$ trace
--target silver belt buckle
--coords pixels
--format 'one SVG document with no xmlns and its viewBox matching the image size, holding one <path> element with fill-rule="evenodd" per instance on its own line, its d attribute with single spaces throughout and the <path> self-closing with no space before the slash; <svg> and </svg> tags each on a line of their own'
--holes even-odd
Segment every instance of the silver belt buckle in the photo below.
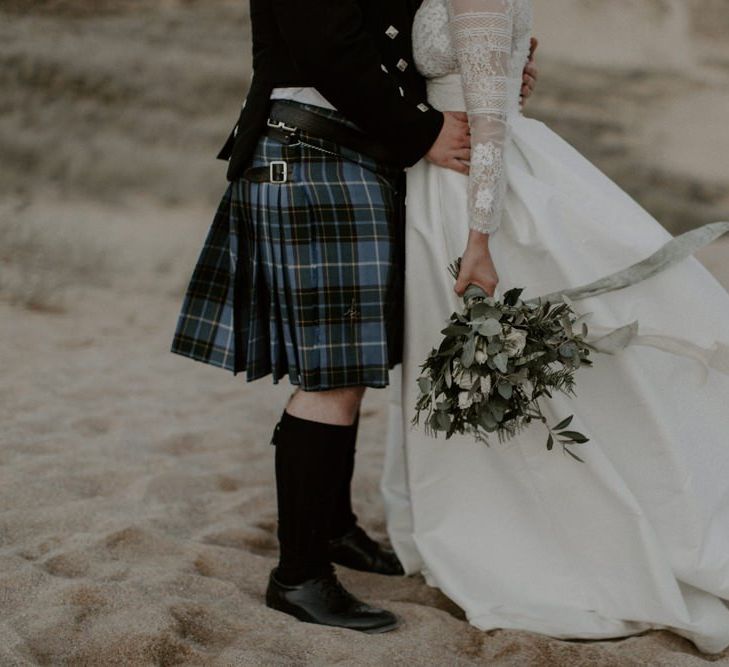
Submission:
<svg viewBox="0 0 729 667">
<path fill-rule="evenodd" d="M 287 162 L 280 160 L 272 161 L 269 165 L 269 179 L 271 183 L 277 183 L 279 184 L 286 183 L 288 178 L 288 167 Z"/>
</svg>

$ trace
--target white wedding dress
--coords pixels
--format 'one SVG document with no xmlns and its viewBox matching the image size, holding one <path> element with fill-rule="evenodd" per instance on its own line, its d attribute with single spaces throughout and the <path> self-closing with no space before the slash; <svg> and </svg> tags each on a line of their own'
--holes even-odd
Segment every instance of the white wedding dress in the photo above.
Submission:
<svg viewBox="0 0 729 667">
<path fill-rule="evenodd" d="M 430 104 L 441 110 L 468 110 L 472 129 L 471 177 L 421 162 L 408 172 L 405 349 L 401 388 L 395 380 L 383 484 L 390 538 L 408 573 L 419 572 L 466 611 L 469 621 L 481 629 L 515 628 L 568 638 L 620 637 L 653 628 L 670 628 L 708 652 L 719 652 L 729 641 L 729 517 L 729 376 L 706 370 L 695 361 L 647 347 L 631 347 L 615 356 L 597 355 L 595 366 L 578 371 L 578 398 L 556 398 L 543 404 L 552 422 L 574 413 L 574 427 L 592 439 L 578 450 L 585 464 L 545 448 L 545 433 L 536 426 L 506 444 L 481 445 L 466 437 L 433 439 L 412 425 L 420 364 L 440 339 L 440 332 L 451 312 L 462 307 L 446 268 L 465 249 L 469 226 L 492 234 L 490 247 L 500 278 L 500 291 L 525 286 L 525 298 L 584 284 L 648 256 L 670 238 L 659 223 L 582 156 L 540 122 L 523 117 L 519 109 L 520 76 L 528 54 L 532 12 L 530 0 L 425 0 L 416 18 L 413 41 L 417 66 L 428 79 Z M 636 286 L 575 304 L 602 326 L 622 325 L 639 318 L 641 328 L 687 339 L 704 346 L 729 338 L 729 295 L 693 257 Z"/>
</svg>

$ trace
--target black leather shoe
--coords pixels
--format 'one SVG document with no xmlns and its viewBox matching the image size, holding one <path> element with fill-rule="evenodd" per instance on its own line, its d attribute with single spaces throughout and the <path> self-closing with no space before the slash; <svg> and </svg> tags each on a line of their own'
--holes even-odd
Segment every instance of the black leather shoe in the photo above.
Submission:
<svg viewBox="0 0 729 667">
<path fill-rule="evenodd" d="M 399 560 L 393 551 L 382 546 L 368 536 L 361 527 L 356 526 L 343 536 L 329 541 L 329 556 L 331 561 L 349 568 L 361 571 L 393 576 L 404 575 L 404 570 Z"/>
<path fill-rule="evenodd" d="M 341 584 L 333 573 L 327 574 L 294 586 L 285 585 L 276 580 L 274 569 L 270 576 L 266 597 L 266 603 L 268 607 L 291 615 L 304 622 L 349 629 L 371 634 L 388 632 L 398 627 L 399 622 L 396 616 L 390 612 L 370 606 L 351 595 Z"/>
</svg>

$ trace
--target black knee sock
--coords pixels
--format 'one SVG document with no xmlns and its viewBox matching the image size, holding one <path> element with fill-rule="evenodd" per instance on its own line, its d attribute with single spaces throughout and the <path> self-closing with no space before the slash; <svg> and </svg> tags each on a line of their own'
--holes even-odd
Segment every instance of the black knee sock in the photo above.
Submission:
<svg viewBox="0 0 729 667">
<path fill-rule="evenodd" d="M 342 482 L 337 494 L 331 528 L 331 537 L 336 538 L 341 537 L 353 529 L 357 523 L 357 517 L 353 510 L 351 487 L 355 464 L 356 443 L 358 431 L 359 413 L 352 426 L 348 428 L 343 444 L 348 452 Z"/>
<path fill-rule="evenodd" d="M 337 426 L 301 419 L 284 412 L 271 440 L 276 447 L 275 464 L 279 520 L 278 529 L 280 556 L 276 577 L 283 584 L 294 585 L 332 571 L 328 555 L 328 543 L 335 504 L 348 469 L 349 451 L 346 445 L 348 433 L 352 427 Z"/>
</svg>

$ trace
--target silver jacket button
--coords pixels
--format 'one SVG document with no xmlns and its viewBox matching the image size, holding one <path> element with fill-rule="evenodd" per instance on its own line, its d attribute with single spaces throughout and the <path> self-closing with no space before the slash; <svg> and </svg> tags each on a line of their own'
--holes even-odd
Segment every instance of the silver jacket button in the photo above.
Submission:
<svg viewBox="0 0 729 667">
<path fill-rule="evenodd" d="M 429 110 L 430 107 L 427 105 L 423 103 L 421 103 L 417 105 L 417 107 L 421 112 L 425 112 Z"/>
<path fill-rule="evenodd" d="M 392 25 L 390 25 L 386 31 L 385 30 L 385 34 L 390 38 L 395 39 L 399 33 L 399 30 Z"/>
<path fill-rule="evenodd" d="M 396 65 L 399 70 L 403 72 L 407 69 L 408 65 L 407 61 L 403 60 L 405 59 L 400 59 Z"/>
</svg>

